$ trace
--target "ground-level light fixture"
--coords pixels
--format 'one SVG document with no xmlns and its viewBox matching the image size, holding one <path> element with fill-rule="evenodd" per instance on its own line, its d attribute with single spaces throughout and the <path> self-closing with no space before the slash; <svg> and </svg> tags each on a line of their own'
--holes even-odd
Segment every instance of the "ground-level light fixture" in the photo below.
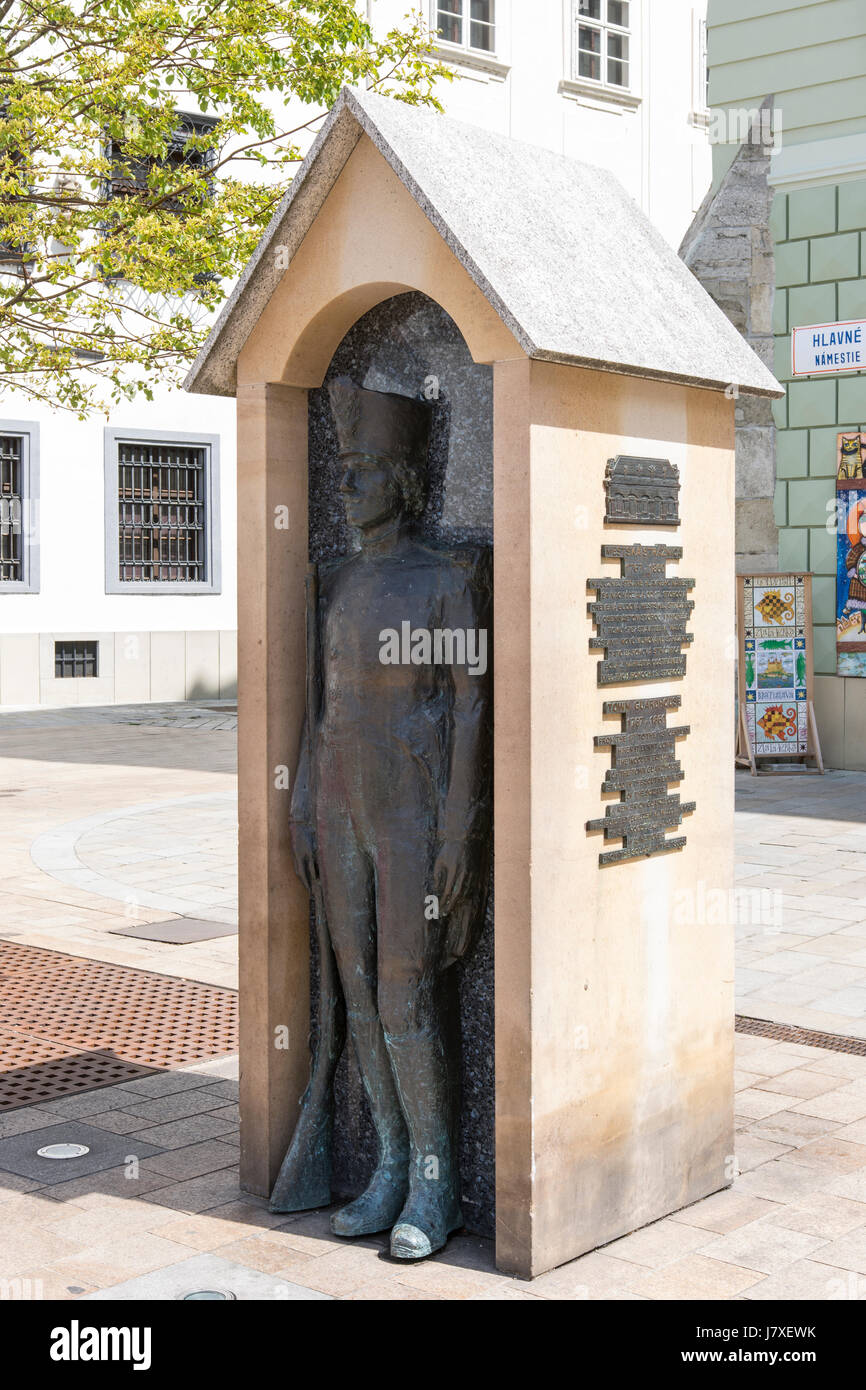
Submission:
<svg viewBox="0 0 866 1390">
<path fill-rule="evenodd" d="M 180 1301 L 236 1301 L 236 1295 L 229 1291 L 213 1289 L 203 1289 L 190 1292 L 180 1295 Z"/>
</svg>

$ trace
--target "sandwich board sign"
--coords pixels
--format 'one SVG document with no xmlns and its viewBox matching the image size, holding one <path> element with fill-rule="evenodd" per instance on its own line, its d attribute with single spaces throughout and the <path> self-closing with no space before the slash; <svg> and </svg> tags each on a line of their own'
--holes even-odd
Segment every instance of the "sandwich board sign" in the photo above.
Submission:
<svg viewBox="0 0 866 1390">
<path fill-rule="evenodd" d="M 738 684 L 737 765 L 749 768 L 753 775 L 769 772 L 824 771 L 814 710 L 814 680 L 812 640 L 811 573 L 764 574 L 737 576 Z"/>
</svg>

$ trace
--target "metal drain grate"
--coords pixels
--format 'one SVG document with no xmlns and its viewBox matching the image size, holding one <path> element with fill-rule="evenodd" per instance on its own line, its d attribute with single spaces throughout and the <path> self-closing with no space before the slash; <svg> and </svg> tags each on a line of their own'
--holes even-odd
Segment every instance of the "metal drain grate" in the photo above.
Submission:
<svg viewBox="0 0 866 1390">
<path fill-rule="evenodd" d="M 0 1032 L 0 1111 L 125 1081 L 147 1073 L 209 1059 L 237 1051 L 237 996 L 234 991 L 0 940 L 0 994 L 2 1013 Z"/>
<path fill-rule="evenodd" d="M 773 1040 L 792 1042 L 857 1055 L 866 1056 L 866 1040 L 807 1029 L 796 1025 L 781 1024 L 770 1021 L 737 1015 L 735 1019 L 735 1032 L 763 1036 Z"/>
<path fill-rule="evenodd" d="M 125 1062 L 108 1052 L 74 1052 L 67 1047 L 57 1046 L 44 1039 L 25 1036 L 0 1028 L 0 1111 L 31 1105 L 135 1079 L 152 1074 L 153 1069 Z"/>
</svg>

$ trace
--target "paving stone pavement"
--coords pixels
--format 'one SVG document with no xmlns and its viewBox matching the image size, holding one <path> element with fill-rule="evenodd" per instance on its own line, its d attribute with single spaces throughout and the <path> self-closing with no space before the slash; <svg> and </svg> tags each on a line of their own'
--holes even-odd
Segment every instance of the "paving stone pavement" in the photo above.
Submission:
<svg viewBox="0 0 866 1390">
<path fill-rule="evenodd" d="M 736 864 L 737 1013 L 866 1039 L 866 773 L 832 771 L 823 776 L 795 775 L 753 778 L 747 771 L 737 774 Z"/>
<path fill-rule="evenodd" d="M 0 796 L 5 813 L 0 820 L 0 936 L 87 957 L 231 987 L 236 987 L 236 936 L 177 945 L 111 934 L 117 929 L 184 916 L 236 924 L 236 716 L 230 703 L 215 711 L 181 704 L 0 712 Z"/>
<path fill-rule="evenodd" d="M 0 790 L 14 812 L 0 825 L 0 935 L 39 945 L 228 986 L 236 985 L 236 938 L 228 937 L 179 945 L 111 934 L 119 929 L 184 916 L 233 925 L 237 912 L 235 765 L 236 716 L 230 704 L 217 711 L 180 704 L 0 712 Z M 737 932 L 737 1011 L 752 1016 L 866 1039 L 866 773 L 829 772 L 826 776 L 752 777 L 743 771 L 737 775 L 737 884 L 733 903 L 716 904 L 709 884 L 703 902 L 694 905 L 697 931 L 720 909 Z"/>
<path fill-rule="evenodd" d="M 232 1060 L 171 1072 L 0 1116 L 0 1138 L 31 1134 L 35 1151 L 42 1129 L 93 1127 L 124 1139 L 124 1164 L 49 1183 L 0 1168 L 0 1296 L 59 1298 L 177 1298 L 187 1289 L 219 1281 L 243 1298 L 290 1299 L 866 1299 L 866 1057 L 738 1034 L 736 1174 L 731 1187 L 527 1284 L 496 1272 L 491 1242 L 459 1234 L 440 1255 L 413 1267 L 389 1261 L 384 1237 L 346 1243 L 330 1234 L 326 1212 L 277 1217 L 237 1187 L 236 1092 Z M 112 929 L 174 917 L 231 916 L 234 910 L 234 719 L 231 712 L 148 706 L 135 709 L 28 711 L 0 714 L 0 794 L 11 810 L 0 823 L 0 937 L 227 986 L 235 982 L 235 937 L 177 945 L 112 935 Z M 866 774 L 830 773 L 826 777 L 738 778 L 737 1010 L 748 1015 L 866 1038 Z"/>
<path fill-rule="evenodd" d="M 235 1060 L 157 1075 L 82 1096 L 0 1116 L 0 1136 L 18 1135 L 39 1148 L 43 1131 L 63 1124 L 68 1141 L 99 1128 L 124 1137 L 122 1164 L 76 1177 L 45 1182 L 0 1169 L 0 1296 L 54 1299 L 173 1299 L 214 1284 L 242 1299 L 431 1300 L 866 1300 L 866 1058 L 740 1035 L 737 1039 L 737 1164 L 742 1171 L 729 1188 L 527 1283 L 496 1271 L 492 1242 L 458 1233 L 443 1252 L 415 1266 L 389 1260 L 385 1236 L 347 1242 L 331 1235 L 327 1211 L 278 1216 L 238 1188 Z"/>
</svg>

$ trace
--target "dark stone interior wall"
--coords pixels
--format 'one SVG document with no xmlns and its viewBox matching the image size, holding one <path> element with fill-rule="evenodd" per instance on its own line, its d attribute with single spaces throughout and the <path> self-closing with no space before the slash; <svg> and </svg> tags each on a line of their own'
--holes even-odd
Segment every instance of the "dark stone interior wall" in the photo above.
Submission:
<svg viewBox="0 0 866 1390">
<path fill-rule="evenodd" d="M 430 451 L 430 490 L 420 529 L 443 542 L 493 543 L 493 368 L 475 364 L 458 329 L 443 309 L 427 297 L 415 292 L 399 295 L 375 307 L 356 322 L 337 349 L 322 387 L 309 392 L 310 559 L 319 561 L 345 554 L 353 547 L 338 490 L 337 447 L 325 385 L 333 376 L 348 375 L 360 386 L 410 395 L 433 394 L 436 404 Z M 460 1154 L 464 1215 L 468 1228 L 480 1234 L 493 1235 L 494 1189 L 493 905 L 491 893 L 484 930 L 470 960 L 460 966 L 462 1113 Z M 348 1044 L 338 1072 L 334 1189 L 347 1197 L 362 1190 L 375 1163 L 377 1147 L 352 1046 Z M 313 941 L 312 988 L 315 1002 L 317 975 Z"/>
</svg>

